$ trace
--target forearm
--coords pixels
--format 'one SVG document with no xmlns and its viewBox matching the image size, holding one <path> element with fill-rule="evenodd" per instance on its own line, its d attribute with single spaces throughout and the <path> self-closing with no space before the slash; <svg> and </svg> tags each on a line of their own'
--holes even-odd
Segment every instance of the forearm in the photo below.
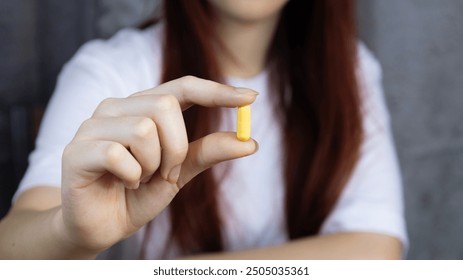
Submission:
<svg viewBox="0 0 463 280">
<path fill-rule="evenodd" d="M 397 239 L 385 235 L 368 233 L 339 233 L 335 234 L 325 235 L 314 237 L 302 238 L 298 240 L 288 242 L 281 245 L 236 252 L 229 252 L 192 256 L 191 259 L 400 259 L 401 255 L 401 247 L 400 243 Z"/>
<path fill-rule="evenodd" d="M 76 244 L 72 244 L 66 237 L 62 220 L 60 207 L 56 207 L 51 209 L 42 211 L 30 210 L 14 210 L 0 222 L 0 259 L 88 259 L 95 258 L 97 252 L 92 252 L 81 249 Z"/>
</svg>

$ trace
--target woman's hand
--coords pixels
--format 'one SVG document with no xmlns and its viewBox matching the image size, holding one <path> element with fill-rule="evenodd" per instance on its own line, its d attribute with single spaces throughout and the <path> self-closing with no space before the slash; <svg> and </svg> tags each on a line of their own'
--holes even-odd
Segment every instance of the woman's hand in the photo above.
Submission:
<svg viewBox="0 0 463 280">
<path fill-rule="evenodd" d="M 235 107 L 252 103 L 256 97 L 256 92 L 246 89 L 239 89 L 209 81 L 191 77 L 184 77 L 122 99 L 107 99 L 100 104 L 91 118 L 84 122 L 69 145 L 65 149 L 62 162 L 62 230 L 70 242 L 86 250 L 100 251 L 129 236 L 154 218 L 170 203 L 177 193 L 188 181 L 201 172 L 219 162 L 252 154 L 256 151 L 258 145 L 253 141 L 241 142 L 236 139 L 234 133 L 213 133 L 189 144 L 181 111 L 195 104 L 210 107 Z"/>
</svg>

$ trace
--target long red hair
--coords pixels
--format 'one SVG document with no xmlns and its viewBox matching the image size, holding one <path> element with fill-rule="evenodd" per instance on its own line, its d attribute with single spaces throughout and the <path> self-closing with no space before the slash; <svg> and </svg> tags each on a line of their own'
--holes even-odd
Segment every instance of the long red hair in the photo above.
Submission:
<svg viewBox="0 0 463 280">
<path fill-rule="evenodd" d="M 284 140 L 285 209 L 286 225 L 290 239 L 316 235 L 335 204 L 357 161 L 363 134 L 360 105 L 355 72 L 357 52 L 357 42 L 354 12 L 354 0 L 291 0 L 284 7 L 267 56 L 267 68 L 269 72 L 269 89 L 273 89 L 275 108 L 280 114 Z M 188 74 L 216 81 L 224 81 L 214 53 L 222 45 L 214 29 L 215 12 L 206 0 L 169 0 L 163 2 L 165 30 L 164 36 L 162 83 Z M 186 254 L 222 251 L 223 247 L 221 228 L 221 216 L 218 205 L 218 184 L 210 171 L 206 171 L 195 178 L 181 190 L 170 206 L 171 220 L 171 240 Z M 216 130 L 220 115 L 218 110 L 201 108 L 197 106 L 183 112 L 190 142 Z"/>
</svg>

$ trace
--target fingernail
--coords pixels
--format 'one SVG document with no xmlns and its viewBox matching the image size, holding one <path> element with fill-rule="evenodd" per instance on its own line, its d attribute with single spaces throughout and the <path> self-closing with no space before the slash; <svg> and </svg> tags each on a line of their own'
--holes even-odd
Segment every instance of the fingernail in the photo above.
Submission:
<svg viewBox="0 0 463 280">
<path fill-rule="evenodd" d="M 168 176 L 168 180 L 169 182 L 174 184 L 177 183 L 180 173 L 181 169 L 181 165 L 177 165 L 171 170 Z"/>
<path fill-rule="evenodd" d="M 150 181 L 151 177 L 152 176 L 145 176 L 145 177 L 141 179 L 141 183 L 148 183 Z"/>
<path fill-rule="evenodd" d="M 243 94 L 249 95 L 251 96 L 255 96 L 259 95 L 259 93 L 253 90 L 246 88 L 239 87 L 235 87 L 235 90 L 240 93 Z"/>
<path fill-rule="evenodd" d="M 138 189 L 140 182 L 136 182 L 132 184 L 124 184 L 127 189 L 131 189 L 133 190 Z"/>
<path fill-rule="evenodd" d="M 259 149 L 259 143 L 257 141 L 253 140 L 256 146 L 254 147 L 256 147 L 255 152 L 256 153 Z"/>
</svg>

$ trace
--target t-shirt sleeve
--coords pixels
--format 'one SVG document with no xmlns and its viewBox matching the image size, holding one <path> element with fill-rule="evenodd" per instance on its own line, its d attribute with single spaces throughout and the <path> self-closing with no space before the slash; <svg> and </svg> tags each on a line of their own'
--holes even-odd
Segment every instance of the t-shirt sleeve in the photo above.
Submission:
<svg viewBox="0 0 463 280">
<path fill-rule="evenodd" d="M 34 150 L 29 157 L 29 166 L 23 178 L 13 199 L 13 203 L 21 193 L 28 189 L 38 186 L 50 186 L 61 187 L 61 159 L 64 148 L 71 141 L 81 124 L 92 115 L 99 103 L 107 97 L 124 97 L 139 90 L 144 89 L 153 81 L 145 76 L 152 74 L 152 70 L 147 70 L 150 64 L 154 63 L 149 49 L 147 35 L 140 35 L 140 32 L 132 30 L 123 30 L 108 40 L 94 40 L 84 44 L 69 62 L 63 68 L 58 78 L 55 90 L 48 104 L 36 141 Z M 139 83 L 140 79 L 149 83 Z"/>
<path fill-rule="evenodd" d="M 403 206 L 403 198 L 402 181 L 389 122 L 389 117 L 383 94 L 381 78 L 381 68 L 376 60 L 364 45 L 360 44 L 359 51 L 358 75 L 360 91 L 363 98 L 363 109 L 364 119 L 363 123 L 365 135 L 361 148 L 360 158 L 347 185 L 332 212 L 324 223 L 321 230 L 322 234 L 338 232 L 368 232 L 384 234 L 398 238 L 402 243 L 405 250 L 408 246 Z"/>
</svg>

